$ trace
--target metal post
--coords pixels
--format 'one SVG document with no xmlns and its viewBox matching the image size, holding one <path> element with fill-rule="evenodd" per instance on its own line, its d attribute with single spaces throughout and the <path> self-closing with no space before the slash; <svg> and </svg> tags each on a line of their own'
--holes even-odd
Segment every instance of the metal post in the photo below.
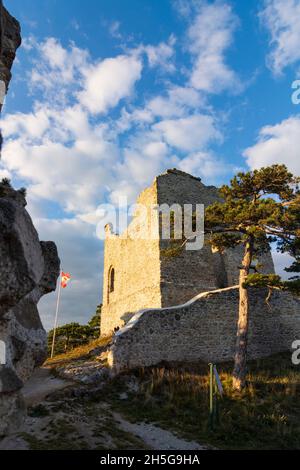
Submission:
<svg viewBox="0 0 300 470">
<path fill-rule="evenodd" d="M 215 419 L 216 425 L 219 425 L 220 421 L 219 414 L 219 401 L 218 392 L 217 383 L 215 379 L 214 389 L 215 403 Z"/>
<path fill-rule="evenodd" d="M 53 358 L 54 354 L 55 342 L 57 325 L 58 323 L 58 315 L 60 298 L 61 290 L 62 275 L 62 271 L 61 270 L 59 281 L 59 286 L 57 298 L 56 310 L 54 326 L 53 335 L 52 345 L 51 354 L 51 359 Z"/>
<path fill-rule="evenodd" d="M 209 423 L 210 429 L 213 430 L 214 424 L 214 406 L 213 393 L 214 395 L 213 386 L 213 364 L 211 363 L 209 364 L 210 370 L 210 381 L 209 400 L 209 406 L 210 410 Z"/>
</svg>

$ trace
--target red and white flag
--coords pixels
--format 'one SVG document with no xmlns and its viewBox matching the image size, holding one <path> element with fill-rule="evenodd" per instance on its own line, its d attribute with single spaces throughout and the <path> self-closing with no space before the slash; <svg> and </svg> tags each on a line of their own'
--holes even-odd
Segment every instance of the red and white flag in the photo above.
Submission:
<svg viewBox="0 0 300 470">
<path fill-rule="evenodd" d="M 66 273 L 62 272 L 61 279 L 61 286 L 64 290 L 66 288 L 71 278 L 71 275 L 68 273 Z"/>
</svg>

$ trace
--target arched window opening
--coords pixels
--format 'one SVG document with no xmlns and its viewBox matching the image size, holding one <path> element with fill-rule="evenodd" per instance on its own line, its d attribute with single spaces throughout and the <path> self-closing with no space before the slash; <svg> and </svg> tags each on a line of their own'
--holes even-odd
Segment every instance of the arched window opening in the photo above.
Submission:
<svg viewBox="0 0 300 470">
<path fill-rule="evenodd" d="M 109 291 L 110 293 L 114 292 L 115 286 L 115 269 L 113 268 L 112 267 L 110 271 L 109 282 Z"/>
<path fill-rule="evenodd" d="M 108 281 L 107 298 L 107 302 L 109 305 L 110 295 L 110 294 L 114 292 L 115 288 L 115 269 L 112 267 L 111 266 L 108 272 Z"/>
</svg>

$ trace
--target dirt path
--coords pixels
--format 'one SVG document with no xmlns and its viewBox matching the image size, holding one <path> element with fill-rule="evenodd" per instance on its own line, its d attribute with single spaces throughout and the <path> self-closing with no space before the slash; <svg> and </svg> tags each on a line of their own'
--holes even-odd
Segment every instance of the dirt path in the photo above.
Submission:
<svg viewBox="0 0 300 470">
<path fill-rule="evenodd" d="M 23 389 L 23 395 L 27 406 L 29 407 L 40 403 L 45 400 L 47 396 L 56 391 L 61 390 L 69 386 L 74 385 L 74 382 L 68 381 L 58 378 L 51 374 L 51 369 L 43 367 L 36 370 L 30 379 L 25 385 Z"/>
<path fill-rule="evenodd" d="M 172 433 L 152 424 L 140 423 L 131 423 L 119 414 L 114 412 L 106 401 L 102 399 L 97 400 L 87 397 L 70 397 L 66 389 L 71 386 L 76 387 L 76 383 L 54 377 L 48 368 L 41 368 L 36 371 L 34 375 L 24 388 L 24 396 L 29 410 L 29 414 L 23 426 L 18 432 L 0 441 L 0 450 L 26 450 L 30 449 L 39 450 L 83 450 L 87 449 L 110 450 L 118 449 L 123 450 L 131 449 L 178 450 L 203 450 L 207 448 L 196 443 L 187 441 L 176 436 Z"/>
<path fill-rule="evenodd" d="M 207 450 L 209 447 L 202 446 L 195 442 L 190 442 L 177 437 L 169 431 L 163 429 L 152 424 L 140 423 L 131 423 L 125 420 L 123 417 L 116 413 L 114 413 L 114 417 L 124 431 L 131 433 L 142 439 L 149 448 L 156 450 Z"/>
</svg>

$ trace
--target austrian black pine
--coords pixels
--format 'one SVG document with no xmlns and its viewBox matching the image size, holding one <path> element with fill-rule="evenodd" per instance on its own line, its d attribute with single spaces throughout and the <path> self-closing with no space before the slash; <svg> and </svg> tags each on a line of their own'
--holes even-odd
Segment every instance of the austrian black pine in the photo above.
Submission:
<svg viewBox="0 0 300 470">
<path fill-rule="evenodd" d="M 269 249 L 269 242 L 276 244 L 278 250 L 290 254 L 294 259 L 294 264 L 286 270 L 295 273 L 300 272 L 300 194 L 298 186 L 300 179 L 292 175 L 284 165 L 273 165 L 273 166 L 239 174 L 232 179 L 230 186 L 225 185 L 219 191 L 225 203 L 215 203 L 206 209 L 205 218 L 205 231 L 213 248 L 221 251 L 243 245 L 243 257 L 241 261 L 239 281 L 239 312 L 233 380 L 233 387 L 237 390 L 241 390 L 245 385 L 246 373 L 247 343 L 249 319 L 249 287 L 268 287 L 270 294 L 273 289 L 289 290 L 295 293 L 300 293 L 300 281 L 299 276 L 294 276 L 288 281 L 284 281 L 278 276 L 273 274 L 267 275 L 259 273 L 259 268 L 255 263 L 256 257 Z"/>
</svg>

